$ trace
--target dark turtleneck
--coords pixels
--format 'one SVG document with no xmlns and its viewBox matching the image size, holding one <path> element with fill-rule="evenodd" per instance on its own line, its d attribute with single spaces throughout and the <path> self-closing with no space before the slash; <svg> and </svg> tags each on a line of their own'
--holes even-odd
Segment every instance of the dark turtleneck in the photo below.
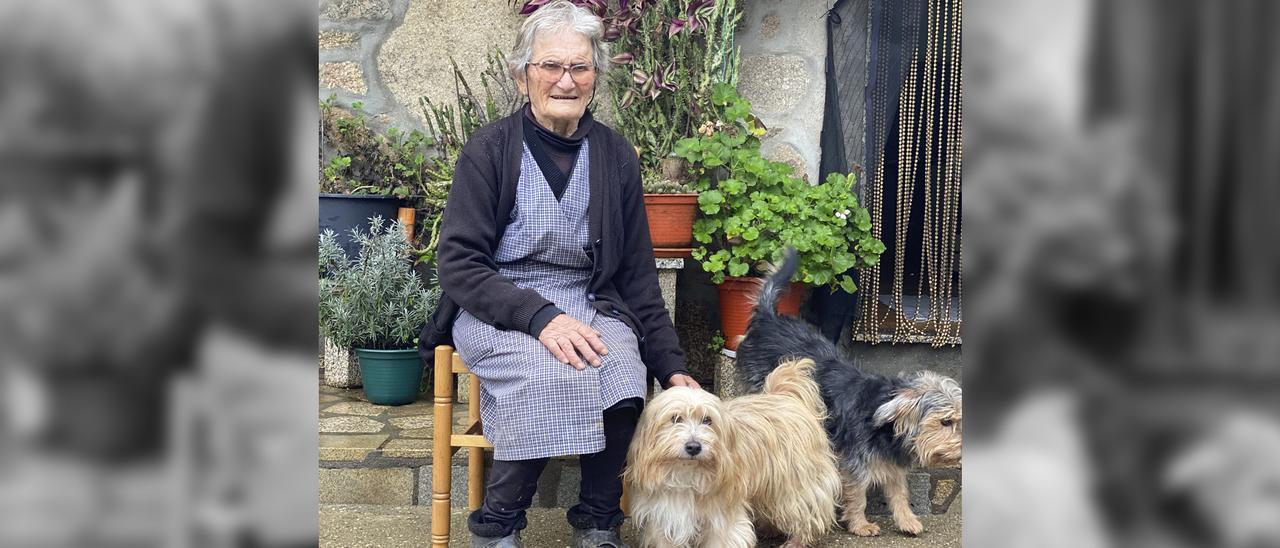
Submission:
<svg viewBox="0 0 1280 548">
<path fill-rule="evenodd" d="M 534 117 L 530 105 L 526 104 L 523 110 L 525 115 L 523 119 L 525 142 L 558 201 L 565 190 L 583 140 L 593 125 L 593 118 L 589 110 L 585 111 L 578 123 L 578 127 L 572 135 L 565 137 L 541 126 Z"/>
</svg>

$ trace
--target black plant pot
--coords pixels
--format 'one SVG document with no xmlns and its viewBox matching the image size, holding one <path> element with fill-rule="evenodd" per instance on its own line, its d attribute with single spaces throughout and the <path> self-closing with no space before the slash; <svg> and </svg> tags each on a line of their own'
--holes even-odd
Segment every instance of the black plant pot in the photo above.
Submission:
<svg viewBox="0 0 1280 548">
<path fill-rule="evenodd" d="M 359 248 L 351 236 L 351 228 L 359 228 L 362 232 L 367 231 L 371 218 L 381 216 L 385 222 L 393 222 L 397 219 L 400 202 L 397 197 L 332 194 L 319 194 L 319 234 L 328 229 L 333 230 L 338 236 L 338 242 L 348 258 L 353 260 L 358 256 Z"/>
</svg>

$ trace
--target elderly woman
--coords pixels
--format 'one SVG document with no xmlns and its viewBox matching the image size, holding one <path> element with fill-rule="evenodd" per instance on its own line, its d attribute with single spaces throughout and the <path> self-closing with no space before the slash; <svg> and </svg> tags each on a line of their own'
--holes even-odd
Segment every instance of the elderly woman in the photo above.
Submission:
<svg viewBox="0 0 1280 548">
<path fill-rule="evenodd" d="M 666 385 L 698 386 L 685 370 L 684 357 L 660 293 L 643 204 L 638 159 L 632 145 L 617 132 L 594 120 L 588 109 L 609 59 L 601 20 L 586 10 L 560 0 L 542 7 L 525 21 L 507 65 L 527 103 L 519 112 L 479 130 L 460 153 L 439 239 L 439 278 L 446 297 L 421 338 L 425 347 L 451 338 L 460 355 L 482 382 L 480 398 L 485 437 L 495 446 L 495 456 L 482 507 L 469 517 L 474 546 L 521 546 L 518 536 L 548 457 L 580 454 L 582 480 L 579 503 L 568 511 L 576 546 L 623 546 L 617 532 L 622 521 L 620 473 L 644 398 L 646 370 Z"/>
</svg>

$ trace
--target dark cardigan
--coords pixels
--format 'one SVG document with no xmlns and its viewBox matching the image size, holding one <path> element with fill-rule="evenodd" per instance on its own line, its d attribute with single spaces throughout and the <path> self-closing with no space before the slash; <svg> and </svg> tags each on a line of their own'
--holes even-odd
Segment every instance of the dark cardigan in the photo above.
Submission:
<svg viewBox="0 0 1280 548">
<path fill-rule="evenodd" d="M 422 332 L 418 349 L 425 360 L 431 361 L 435 345 L 452 343 L 451 330 L 459 306 L 499 330 L 518 330 L 529 334 L 531 320 L 549 301 L 532 289 L 519 288 L 499 273 L 492 257 L 509 221 L 515 201 L 523 148 L 522 116 L 519 112 L 479 129 L 461 150 L 440 230 L 437 258 L 439 280 L 445 296 Z M 637 155 L 631 144 L 617 132 L 598 122 L 589 130 L 589 238 L 594 266 L 587 297 L 599 312 L 623 320 L 636 334 L 642 359 L 652 374 L 665 384 L 673 374 L 686 373 L 685 359 L 659 288 L 653 252 L 647 225 Z"/>
</svg>

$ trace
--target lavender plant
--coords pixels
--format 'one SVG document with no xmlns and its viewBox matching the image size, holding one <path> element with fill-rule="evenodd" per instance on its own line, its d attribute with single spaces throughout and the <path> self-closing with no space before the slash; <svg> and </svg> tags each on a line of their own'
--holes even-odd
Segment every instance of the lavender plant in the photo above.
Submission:
<svg viewBox="0 0 1280 548">
<path fill-rule="evenodd" d="M 401 222 L 387 223 L 380 217 L 373 217 L 368 230 L 352 229 L 352 233 L 361 250 L 357 258 L 349 259 L 338 245 L 336 235 L 328 229 L 319 237 L 319 316 L 321 332 L 339 347 L 389 350 L 412 348 L 423 325 L 439 299 L 440 291 L 438 287 L 426 288 L 412 268 L 410 249 Z"/>
</svg>

